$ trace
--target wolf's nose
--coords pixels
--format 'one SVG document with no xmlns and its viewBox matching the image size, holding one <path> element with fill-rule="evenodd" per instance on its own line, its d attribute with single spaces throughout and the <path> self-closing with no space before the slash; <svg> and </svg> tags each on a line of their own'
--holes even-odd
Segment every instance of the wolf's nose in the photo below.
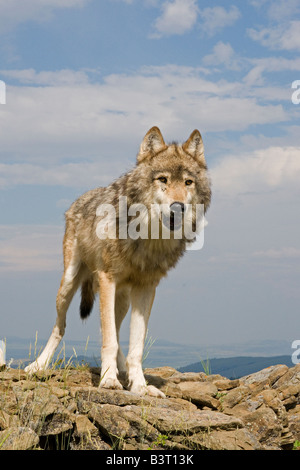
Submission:
<svg viewBox="0 0 300 470">
<path fill-rule="evenodd" d="M 185 208 L 184 204 L 180 202 L 175 202 L 171 204 L 170 209 L 171 213 L 175 214 L 182 213 L 184 212 Z"/>
</svg>

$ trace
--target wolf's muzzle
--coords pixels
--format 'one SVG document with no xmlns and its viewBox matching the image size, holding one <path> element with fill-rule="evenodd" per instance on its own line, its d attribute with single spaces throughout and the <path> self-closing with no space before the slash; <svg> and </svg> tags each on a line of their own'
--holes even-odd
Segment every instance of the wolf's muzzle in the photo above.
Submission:
<svg viewBox="0 0 300 470">
<path fill-rule="evenodd" d="M 170 209 L 169 214 L 168 216 L 164 215 L 163 218 L 163 222 L 166 227 L 172 231 L 177 230 L 182 227 L 182 217 L 185 209 L 185 205 L 183 203 L 179 202 L 175 202 L 170 205 Z"/>
<path fill-rule="evenodd" d="M 170 209 L 170 213 L 174 215 L 184 213 L 185 209 L 185 207 L 184 203 L 179 202 L 175 202 L 171 204 Z"/>
</svg>

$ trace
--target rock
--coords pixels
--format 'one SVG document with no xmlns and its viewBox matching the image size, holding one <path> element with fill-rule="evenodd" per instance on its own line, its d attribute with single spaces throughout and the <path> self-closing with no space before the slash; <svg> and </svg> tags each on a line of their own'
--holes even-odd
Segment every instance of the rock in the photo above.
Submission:
<svg viewBox="0 0 300 470">
<path fill-rule="evenodd" d="M 0 410 L 5 411 L 9 414 L 12 414 L 17 413 L 18 408 L 18 404 L 16 396 L 14 392 L 10 383 L 9 382 L 3 383 L 2 384 L 0 380 Z M 0 375 L 1 377 L 1 373 L 0 371 Z"/>
<path fill-rule="evenodd" d="M 220 413 L 215 411 L 207 410 L 187 411 L 189 410 L 176 411 L 171 409 L 154 408 L 150 408 L 145 411 L 141 411 L 140 408 L 132 407 L 135 413 L 143 417 L 148 422 L 162 433 L 182 433 L 189 434 L 209 429 L 231 429 L 243 426 L 242 422 L 237 418 Z"/>
<path fill-rule="evenodd" d="M 128 405 L 135 404 L 133 405 L 142 404 L 149 399 L 146 397 L 141 397 L 137 395 L 126 390 L 110 390 L 102 388 L 94 389 L 96 388 L 84 389 L 80 388 L 77 392 L 76 397 L 79 400 L 83 400 L 87 402 L 99 404 L 108 404 L 120 406 Z"/>
<path fill-rule="evenodd" d="M 97 405 L 89 412 L 88 416 L 104 435 L 111 439 L 111 441 L 114 447 L 119 447 L 119 443 L 127 439 L 137 438 L 137 440 L 146 439 L 154 440 L 158 436 L 158 432 L 153 426 L 149 425 L 146 419 L 138 413 L 135 413 L 132 406 L 127 406 L 121 409 L 117 406 L 113 405 Z"/>
<path fill-rule="evenodd" d="M 160 367 L 149 369 L 149 368 L 144 370 L 144 374 L 147 375 L 153 375 L 157 377 L 161 377 L 162 378 L 167 379 L 178 373 L 176 369 L 172 367 L 164 366 L 165 367 Z"/>
<path fill-rule="evenodd" d="M 75 419 L 75 426 L 74 431 L 70 445 L 70 450 L 109 450 L 112 448 L 100 438 L 98 429 L 89 419 L 86 415 L 77 415 Z"/>
<path fill-rule="evenodd" d="M 3 431 L 0 432 L 0 450 L 29 450 L 38 446 L 39 442 L 39 438 L 35 432 L 31 429 L 26 427 L 10 427 Z"/>
<path fill-rule="evenodd" d="M 66 409 L 62 404 L 57 396 L 53 394 L 50 387 L 45 386 L 45 384 L 38 385 L 34 391 L 25 391 L 22 397 L 20 395 L 20 391 L 18 391 L 18 400 L 20 404 L 20 414 L 23 424 L 31 428 L 40 436 L 57 435 L 65 432 L 73 428 L 73 424 L 74 418 Z"/>
<path fill-rule="evenodd" d="M 100 431 L 104 435 L 115 440 L 119 440 L 124 439 L 128 437 L 134 437 L 135 433 L 131 429 L 129 422 L 124 418 L 120 412 L 119 407 L 115 405 L 104 404 L 102 405 L 96 405 L 92 408 L 88 414 L 88 416 L 97 427 Z"/>
<path fill-rule="evenodd" d="M 201 407 L 206 406 L 210 408 L 217 409 L 219 405 L 219 401 L 214 398 L 218 392 L 218 388 L 213 383 L 207 382 L 193 382 L 185 381 L 180 383 L 178 385 L 182 392 L 182 399 L 189 400 L 193 403 Z"/>
<path fill-rule="evenodd" d="M 42 425 L 38 430 L 38 435 L 43 436 L 56 436 L 67 432 L 73 429 L 74 417 L 70 415 L 67 411 L 63 410 L 64 411 L 57 411 L 49 416 L 47 418 Z"/>
<path fill-rule="evenodd" d="M 201 433 L 193 435 L 188 441 L 195 446 L 195 449 L 202 450 L 261 450 L 262 447 L 257 439 L 250 432 L 245 429 L 238 429 L 226 431 L 214 430 L 210 432 L 205 433 Z"/>
<path fill-rule="evenodd" d="M 223 396 L 222 402 L 223 410 L 226 410 L 227 408 L 231 409 L 232 408 L 243 400 L 250 396 L 251 392 L 251 391 L 248 387 L 244 385 L 240 385 L 240 386 L 230 390 L 225 394 Z"/>
<path fill-rule="evenodd" d="M 291 368 L 286 370 L 285 374 L 284 374 L 273 384 L 273 388 L 277 389 L 278 388 L 286 386 L 298 384 L 300 381 L 300 363 Z"/>
<path fill-rule="evenodd" d="M 113 390 L 99 389 L 100 368 L 61 369 L 45 371 L 30 377 L 24 371 L 7 369 L 0 371 L 0 449 L 83 450 L 196 450 L 201 449 L 224 450 L 288 450 L 293 448 L 295 442 L 300 440 L 300 365 L 290 368 L 284 365 L 277 365 L 233 381 L 219 375 L 207 375 L 203 373 L 181 373 L 170 367 L 146 369 L 145 376 L 148 383 L 157 387 L 164 392 L 167 398 L 141 397 L 127 390 Z M 126 385 L 126 377 L 121 376 L 121 383 Z"/>
<path fill-rule="evenodd" d="M 11 416 L 3 410 L 0 410 L 0 430 L 3 430 L 9 427 L 10 419 L 11 421 Z"/>
<path fill-rule="evenodd" d="M 177 384 L 188 381 L 189 382 L 194 382 L 205 381 L 207 377 L 205 374 L 201 373 L 195 373 L 191 372 L 181 373 L 177 372 L 170 377 L 170 381 L 171 381 Z"/>
<path fill-rule="evenodd" d="M 111 446 L 110 446 L 98 436 L 95 437 L 93 436 L 90 437 L 85 435 L 79 440 L 75 438 L 77 437 L 73 437 L 73 438 L 70 442 L 69 449 L 72 450 L 81 450 L 79 451 L 86 450 L 112 450 Z"/>
<path fill-rule="evenodd" d="M 221 378 L 223 379 L 218 379 L 213 381 L 213 384 L 217 387 L 218 391 L 223 391 L 232 389 L 237 387 L 241 384 L 240 383 L 239 379 L 232 380 Z"/>
<path fill-rule="evenodd" d="M 279 379 L 281 377 L 286 374 L 288 370 L 288 366 L 284 365 L 275 365 L 266 368 L 258 372 L 241 378 L 240 381 L 247 385 L 255 383 L 274 385 Z"/>
<path fill-rule="evenodd" d="M 86 415 L 77 415 L 75 419 L 75 435 L 78 437 L 89 436 L 96 437 L 98 434 L 98 429 L 92 423 L 88 418 Z"/>
<path fill-rule="evenodd" d="M 6 369 L 0 373 L 0 381 L 5 381 L 3 382 L 10 381 L 10 383 L 14 382 L 18 382 L 21 380 L 26 379 L 26 374 L 23 370 L 19 369 Z"/>
<path fill-rule="evenodd" d="M 145 377 L 147 384 L 152 385 L 161 390 L 166 396 L 176 398 L 180 398 L 182 397 L 182 393 L 180 389 L 172 380 L 168 380 L 164 378 L 161 376 L 156 376 L 152 374 L 145 374 Z"/>
<path fill-rule="evenodd" d="M 179 387 L 182 391 L 183 398 L 185 399 L 189 399 L 195 397 L 196 402 L 198 397 L 202 395 L 208 395 L 212 397 L 216 396 L 218 392 L 218 388 L 213 383 L 207 382 L 194 382 L 187 381 L 179 383 Z"/>
<path fill-rule="evenodd" d="M 273 410 L 264 405 L 263 404 L 260 408 L 244 416 L 243 420 L 246 428 L 257 437 L 261 443 L 265 444 L 266 447 L 270 449 L 276 449 L 279 447 L 277 443 L 278 439 L 280 440 L 283 429 L 283 427 L 278 418 Z"/>
<path fill-rule="evenodd" d="M 152 406 L 167 408 L 170 408 L 174 410 L 180 411 L 185 409 L 191 411 L 195 411 L 198 409 L 196 405 L 191 402 L 191 401 L 180 398 L 168 398 L 168 400 L 163 400 L 159 399 L 151 400 L 150 402 Z"/>
<path fill-rule="evenodd" d="M 293 408 L 293 409 L 288 411 L 287 416 L 287 417 L 289 428 L 293 435 L 294 441 L 300 441 L 300 403 Z"/>
</svg>

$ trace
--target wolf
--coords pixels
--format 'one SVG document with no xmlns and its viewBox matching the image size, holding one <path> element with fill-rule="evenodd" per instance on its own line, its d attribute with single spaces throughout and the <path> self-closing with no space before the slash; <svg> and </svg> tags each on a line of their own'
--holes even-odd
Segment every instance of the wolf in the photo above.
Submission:
<svg viewBox="0 0 300 470">
<path fill-rule="evenodd" d="M 110 389 L 122 389 L 120 374 L 126 372 L 127 387 L 132 393 L 164 397 L 163 393 L 153 386 L 146 384 L 142 368 L 142 357 L 148 321 L 158 284 L 177 263 L 187 249 L 187 245 L 191 240 L 184 232 L 181 237 L 175 236 L 178 231 L 176 219 L 185 214 L 187 205 L 193 208 L 198 204 L 202 205 L 205 214 L 211 202 L 211 185 L 204 154 L 203 140 L 200 133 L 196 128 L 182 145 L 175 142 L 166 144 L 158 127 L 152 127 L 145 136 L 140 146 L 135 167 L 108 186 L 90 190 L 77 199 L 65 214 L 66 223 L 63 244 L 64 270 L 56 301 L 57 317 L 55 325 L 47 343 L 40 356 L 24 370 L 33 373 L 47 367 L 65 332 L 67 310 L 76 291 L 81 287 L 80 317 L 85 320 L 91 312 L 96 294 L 99 293 L 102 337 L 101 360 L 101 372 L 102 378 L 99 386 Z M 121 236 L 120 222 L 124 219 L 121 215 L 119 202 L 122 197 L 126 197 L 129 206 L 141 205 L 154 215 L 144 232 L 144 236 Z M 115 210 L 117 226 L 115 237 L 99 236 L 99 224 L 105 217 L 100 209 L 104 207 L 111 207 Z M 131 310 L 129 348 L 126 360 L 120 347 L 119 339 L 120 326 L 131 304 Z M 169 223 L 165 224 L 166 212 L 151 209 L 161 205 L 169 210 Z M 141 233 L 145 225 L 147 217 L 141 216 L 138 223 Z M 163 225 L 168 225 L 170 234 L 168 238 L 162 236 Z M 157 237 L 151 237 L 154 221 L 158 222 Z M 190 217 L 193 229 L 195 228 L 195 211 L 191 210 Z M 127 220 L 127 226 L 136 219 L 131 215 Z"/>
</svg>

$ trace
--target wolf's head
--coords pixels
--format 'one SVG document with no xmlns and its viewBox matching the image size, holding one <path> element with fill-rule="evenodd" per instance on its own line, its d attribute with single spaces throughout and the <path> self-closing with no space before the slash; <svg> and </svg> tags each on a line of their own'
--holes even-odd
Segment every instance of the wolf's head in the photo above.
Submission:
<svg viewBox="0 0 300 470">
<path fill-rule="evenodd" d="M 190 220 L 194 231 L 196 220 L 196 207 L 202 206 L 204 215 L 209 206 L 211 198 L 211 191 L 204 154 L 204 148 L 201 133 L 195 129 L 184 144 L 171 143 L 167 146 L 160 131 L 157 127 L 153 127 L 146 134 L 141 144 L 137 159 L 137 166 L 132 175 L 134 179 L 136 194 L 140 202 L 146 205 L 148 209 L 152 206 L 152 211 L 159 213 L 163 224 L 173 231 L 181 227 L 183 220 Z"/>
</svg>

